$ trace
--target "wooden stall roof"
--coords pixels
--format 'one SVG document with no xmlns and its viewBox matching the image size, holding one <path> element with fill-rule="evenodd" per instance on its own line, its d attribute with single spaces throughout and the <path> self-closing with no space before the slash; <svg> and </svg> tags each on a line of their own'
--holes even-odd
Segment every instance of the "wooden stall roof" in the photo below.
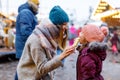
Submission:
<svg viewBox="0 0 120 80">
<path fill-rule="evenodd" d="M 120 26 L 120 10 L 115 10 L 114 13 L 104 16 L 101 16 L 101 20 L 104 22 L 105 22 L 110 26 L 115 27 L 116 26 Z"/>
<path fill-rule="evenodd" d="M 98 5 L 97 5 L 95 10 L 94 8 L 94 10 L 91 17 L 93 19 L 100 19 L 99 15 L 104 12 L 110 10 L 112 10 L 113 9 L 111 5 L 109 4 L 107 4 L 109 3 L 104 0 L 100 0 L 98 3 Z"/>
<path fill-rule="evenodd" d="M 120 4 L 119 6 L 120 0 L 100 0 L 99 4 L 98 5 L 94 11 L 91 17 L 91 19 L 98 20 L 103 20 L 101 21 L 105 22 L 110 26 L 120 26 Z"/>
<path fill-rule="evenodd" d="M 16 18 L 10 15 L 5 14 L 7 13 L 0 12 L 0 16 L 2 16 L 14 22 L 16 22 Z"/>
<path fill-rule="evenodd" d="M 8 15 L 2 12 L 0 12 L 0 16 L 2 16 L 6 18 L 8 18 Z"/>
</svg>

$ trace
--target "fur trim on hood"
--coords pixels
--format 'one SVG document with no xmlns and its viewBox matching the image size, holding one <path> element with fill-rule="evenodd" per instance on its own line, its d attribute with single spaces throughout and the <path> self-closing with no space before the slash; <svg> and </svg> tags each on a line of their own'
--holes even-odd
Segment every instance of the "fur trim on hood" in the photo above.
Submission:
<svg viewBox="0 0 120 80">
<path fill-rule="evenodd" d="M 106 43 L 102 42 L 90 42 L 90 43 L 85 45 L 79 46 L 77 50 L 81 53 L 80 54 L 86 55 L 89 54 L 95 54 L 100 57 L 100 58 L 102 61 L 105 60 L 106 56 L 106 52 L 107 48 L 108 47 Z"/>
<path fill-rule="evenodd" d="M 90 50 L 91 51 L 105 51 L 107 48 L 107 44 L 103 42 L 91 42 L 91 44 L 90 42 L 88 46 Z"/>
<path fill-rule="evenodd" d="M 103 42 L 91 42 L 90 44 L 89 42 L 88 49 L 88 53 L 91 52 L 99 56 L 102 61 L 105 60 L 106 56 L 107 44 Z"/>
</svg>

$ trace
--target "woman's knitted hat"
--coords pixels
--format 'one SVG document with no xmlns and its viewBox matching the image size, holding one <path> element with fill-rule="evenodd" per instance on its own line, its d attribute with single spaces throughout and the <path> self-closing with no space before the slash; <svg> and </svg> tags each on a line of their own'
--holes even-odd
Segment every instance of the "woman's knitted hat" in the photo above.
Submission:
<svg viewBox="0 0 120 80">
<path fill-rule="evenodd" d="M 69 22 L 69 18 L 66 12 L 59 6 L 54 6 L 51 10 L 49 14 L 49 17 L 53 24 L 57 25 L 58 23 L 60 25 L 66 22 Z"/>
<path fill-rule="evenodd" d="M 102 32 L 100 28 L 95 25 L 91 24 L 87 24 L 89 25 L 85 25 L 82 29 L 82 31 L 81 31 L 83 35 L 88 42 L 99 41 L 99 42 L 103 41 L 103 40 L 105 36 L 103 32 Z"/>
</svg>

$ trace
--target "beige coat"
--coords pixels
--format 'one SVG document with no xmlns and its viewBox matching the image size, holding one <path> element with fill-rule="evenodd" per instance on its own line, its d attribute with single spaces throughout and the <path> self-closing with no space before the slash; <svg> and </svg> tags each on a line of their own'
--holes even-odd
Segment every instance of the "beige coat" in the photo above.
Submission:
<svg viewBox="0 0 120 80">
<path fill-rule="evenodd" d="M 54 26 L 53 24 L 49 26 L 53 28 L 45 27 L 42 25 L 37 26 L 36 28 L 30 36 L 27 41 L 24 48 L 21 58 L 17 67 L 17 72 L 19 80 L 52 80 L 50 75 L 51 71 L 52 71 L 62 65 L 62 62 L 57 58 L 59 57 L 54 55 L 57 53 L 55 53 L 57 46 L 56 42 L 52 39 L 54 38 L 53 35 L 54 34 L 55 38 L 59 32 L 55 26 L 55 25 Z M 55 32 L 58 31 L 57 33 Z M 51 33 L 52 31 L 52 35 Z"/>
</svg>

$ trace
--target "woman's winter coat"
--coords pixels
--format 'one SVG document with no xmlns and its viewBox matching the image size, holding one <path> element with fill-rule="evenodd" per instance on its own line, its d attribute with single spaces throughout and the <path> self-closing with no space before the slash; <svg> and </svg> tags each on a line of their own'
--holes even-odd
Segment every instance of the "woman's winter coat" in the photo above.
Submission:
<svg viewBox="0 0 120 80">
<path fill-rule="evenodd" d="M 55 40 L 55 37 L 56 39 L 59 35 L 59 31 L 61 31 L 54 25 L 51 23 L 50 25 L 47 21 L 43 21 L 47 24 L 42 25 L 42 21 L 40 25 L 36 26 L 35 30 L 33 32 L 29 37 L 25 45 L 25 47 L 17 68 L 18 78 L 20 80 L 53 80 L 51 75 L 52 75 L 53 70 L 62 65 L 62 63 L 59 59 L 58 56 L 54 56 L 56 55 L 57 44 Z"/>
<path fill-rule="evenodd" d="M 106 52 L 107 46 L 105 43 L 93 42 L 91 42 L 88 47 L 85 47 L 80 53 L 77 60 L 77 72 L 76 70 L 77 74 L 77 80 L 104 80 L 101 74 L 102 68 L 102 61 L 105 60 L 106 56 Z"/>
<path fill-rule="evenodd" d="M 16 58 L 20 58 L 24 47 L 26 41 L 28 37 L 32 32 L 37 24 L 37 20 L 35 16 L 35 14 L 32 9 L 29 5 L 30 4 L 26 3 L 22 5 L 21 5 L 18 10 L 19 13 L 17 17 L 16 26 L 16 42 L 15 40 L 16 44 L 15 42 L 16 54 Z"/>
</svg>

